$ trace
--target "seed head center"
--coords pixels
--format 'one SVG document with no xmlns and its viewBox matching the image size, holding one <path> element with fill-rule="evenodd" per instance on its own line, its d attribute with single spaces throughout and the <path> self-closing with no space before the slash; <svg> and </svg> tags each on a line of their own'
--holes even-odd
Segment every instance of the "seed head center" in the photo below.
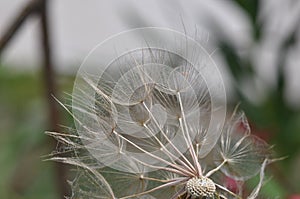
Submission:
<svg viewBox="0 0 300 199">
<path fill-rule="evenodd" d="M 186 190 L 189 195 L 196 197 L 201 197 L 205 196 L 205 197 L 209 196 L 213 196 L 216 190 L 216 187 L 213 181 L 210 179 L 206 177 L 196 177 L 189 179 L 186 185 Z"/>
</svg>

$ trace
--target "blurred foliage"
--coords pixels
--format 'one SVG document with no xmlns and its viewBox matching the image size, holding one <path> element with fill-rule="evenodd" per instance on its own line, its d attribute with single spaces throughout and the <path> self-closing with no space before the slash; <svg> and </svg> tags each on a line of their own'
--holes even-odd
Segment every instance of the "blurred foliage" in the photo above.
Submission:
<svg viewBox="0 0 300 199">
<path fill-rule="evenodd" d="M 284 198 L 289 194 L 299 192 L 300 188 L 300 176 L 297 175 L 299 166 L 300 148 L 300 110 L 288 104 L 285 98 L 286 81 L 285 66 L 288 54 L 288 49 L 295 44 L 295 37 L 299 28 L 297 25 L 289 36 L 281 43 L 278 60 L 274 68 L 277 69 L 277 81 L 276 86 L 266 91 L 267 95 L 264 101 L 258 104 L 252 103 L 244 94 L 240 86 L 245 79 L 254 81 L 256 75 L 254 64 L 248 57 L 240 57 L 234 47 L 228 42 L 219 38 L 222 53 L 227 61 L 228 68 L 231 73 L 234 80 L 235 90 L 237 96 L 237 101 L 241 101 L 241 109 L 244 110 L 247 116 L 254 127 L 254 132 L 259 136 L 269 140 L 269 142 L 275 145 L 274 149 L 278 156 L 287 156 L 286 159 L 276 164 L 271 169 L 273 178 L 264 188 L 263 193 L 272 198 L 276 196 L 280 198 Z M 257 21 L 260 5 L 263 2 L 259 0 L 250 1 L 238 0 L 232 0 L 244 10 L 251 20 L 254 32 L 253 35 L 253 42 L 260 43 L 260 36 L 263 31 L 264 25 Z"/>
<path fill-rule="evenodd" d="M 241 82 L 245 79 L 253 79 L 255 75 L 254 68 L 254 64 L 248 59 L 239 57 L 233 46 L 229 43 L 221 40 L 220 44 L 223 54 L 225 57 L 235 82 L 236 87 L 235 89 L 239 99 L 242 100 L 242 107 L 246 112 L 248 117 L 260 128 L 267 128 L 271 130 L 273 140 L 279 149 L 280 155 L 288 155 L 292 158 L 297 155 L 299 155 L 300 149 L 300 110 L 294 107 L 292 107 L 285 101 L 286 76 L 284 72 L 288 49 L 295 44 L 295 37 L 299 28 L 297 25 L 290 35 L 282 42 L 279 54 L 277 65 L 273 67 L 277 69 L 277 82 L 275 87 L 268 91 L 268 97 L 260 104 L 256 105 L 250 102 L 240 89 Z M 233 0 L 239 5 L 240 5 L 253 21 L 253 28 L 259 32 L 263 31 L 264 24 L 258 24 L 257 19 L 260 1 L 258 0 L 253 1 Z M 260 42 L 259 37 L 254 37 L 254 41 L 258 43 Z"/>
<path fill-rule="evenodd" d="M 0 146 L 0 198 L 11 199 L 32 199 L 39 198 L 48 199 L 58 198 L 55 179 L 55 168 L 53 162 L 44 162 L 42 156 L 49 154 L 54 148 L 49 137 L 45 136 L 44 131 L 49 128 L 47 121 L 47 102 L 42 75 L 39 71 L 32 74 L 16 73 L 4 67 L 0 67 Z M 66 91 L 70 91 L 73 81 L 65 77 L 59 79 L 60 86 Z"/>
</svg>

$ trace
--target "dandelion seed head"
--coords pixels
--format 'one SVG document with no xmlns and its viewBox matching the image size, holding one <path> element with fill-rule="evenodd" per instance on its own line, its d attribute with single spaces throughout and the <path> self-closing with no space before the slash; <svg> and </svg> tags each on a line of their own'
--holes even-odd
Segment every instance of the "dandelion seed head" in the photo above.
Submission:
<svg viewBox="0 0 300 199">
<path fill-rule="evenodd" d="M 145 28 L 126 32 L 113 37 L 95 48 L 86 59 L 102 59 L 99 67 L 92 67 L 84 62 L 78 72 L 73 90 L 72 113 L 75 123 L 77 135 L 69 136 L 59 135 L 54 133 L 50 134 L 74 147 L 74 155 L 70 157 L 60 157 L 55 160 L 75 165 L 81 167 L 84 175 L 96 177 L 82 186 L 83 179 L 91 179 L 81 175 L 72 183 L 74 192 L 79 192 L 80 198 L 118 198 L 122 199 L 133 198 L 176 199 L 185 196 L 215 198 L 226 194 L 230 198 L 240 198 L 237 194 L 231 192 L 218 180 L 218 176 L 227 176 L 237 180 L 246 180 L 260 172 L 263 164 L 268 157 L 268 145 L 259 139 L 250 135 L 250 130 L 245 115 L 235 112 L 231 118 L 226 117 L 226 102 L 225 87 L 219 71 L 212 58 L 200 44 L 185 34 L 165 29 L 153 28 Z M 137 35 L 142 35 L 143 39 L 136 39 Z M 74 138 L 81 141 L 75 143 Z"/>
</svg>

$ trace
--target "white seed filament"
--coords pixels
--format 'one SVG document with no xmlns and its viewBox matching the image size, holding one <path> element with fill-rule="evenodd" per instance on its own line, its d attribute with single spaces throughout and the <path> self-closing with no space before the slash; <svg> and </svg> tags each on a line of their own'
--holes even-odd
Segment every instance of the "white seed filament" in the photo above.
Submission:
<svg viewBox="0 0 300 199">
<path fill-rule="evenodd" d="M 213 181 L 210 179 L 206 177 L 196 177 L 189 179 L 186 185 L 186 190 L 189 195 L 193 197 L 201 197 L 205 196 L 205 197 L 209 196 L 213 196 L 216 190 L 216 187 Z"/>
</svg>

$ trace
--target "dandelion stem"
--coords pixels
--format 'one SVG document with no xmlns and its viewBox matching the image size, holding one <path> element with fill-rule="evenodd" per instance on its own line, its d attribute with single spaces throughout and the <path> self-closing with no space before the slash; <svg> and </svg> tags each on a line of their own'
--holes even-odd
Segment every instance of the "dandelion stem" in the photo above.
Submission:
<svg viewBox="0 0 300 199">
<path fill-rule="evenodd" d="M 171 180 L 164 179 L 166 180 L 154 178 L 149 177 L 145 177 L 144 175 L 143 179 L 151 181 L 153 181 L 165 183 L 169 182 Z"/>
<path fill-rule="evenodd" d="M 126 141 L 141 151 L 150 156 L 170 166 L 176 169 L 181 171 L 187 175 L 193 176 L 192 175 L 194 174 L 184 169 L 177 165 L 163 159 L 155 155 L 154 155 L 146 150 L 140 147 L 131 141 L 121 135 L 122 134 L 117 133 L 114 129 L 113 133 L 122 139 Z"/>
<path fill-rule="evenodd" d="M 255 199 L 257 196 L 263 184 L 264 176 L 264 171 L 266 166 L 268 162 L 268 159 L 265 159 L 261 167 L 260 174 L 260 179 L 258 184 L 254 190 L 252 192 L 247 198 L 248 199 Z"/>
<path fill-rule="evenodd" d="M 205 176 L 205 177 L 209 177 L 221 168 L 227 161 L 227 159 L 224 159 L 226 160 L 222 160 L 224 161 L 217 167 L 209 171 Z"/>
<path fill-rule="evenodd" d="M 145 103 L 144 101 L 143 104 L 143 105 L 150 115 L 154 122 L 160 130 L 162 134 L 168 142 L 176 151 L 186 162 L 188 165 L 188 166 L 180 159 L 178 159 L 179 162 L 183 164 L 186 168 L 192 172 L 196 170 L 195 169 L 194 167 L 190 162 L 179 150 L 171 141 L 162 129 L 161 127 L 155 118 L 152 113 L 149 109 Z"/>
<path fill-rule="evenodd" d="M 175 158 L 179 162 L 187 169 L 191 172 L 194 173 L 195 170 L 191 169 L 188 165 L 173 154 L 168 150 L 167 149 L 161 142 L 154 134 L 150 128 L 145 124 L 144 125 L 144 126 L 151 134 L 160 145 L 160 146 L 166 153 L 169 157 L 173 163 L 175 163 L 171 157 Z"/>
<path fill-rule="evenodd" d="M 162 167 L 149 164 L 146 163 L 133 157 L 132 158 L 134 159 L 138 162 L 148 167 L 160 170 L 163 170 L 178 174 L 180 175 L 187 176 L 187 174 L 183 173 L 183 172 L 173 168 L 166 167 Z"/>
<path fill-rule="evenodd" d="M 167 187 L 176 185 L 181 183 L 187 180 L 188 179 L 190 178 L 186 177 L 185 178 L 181 178 L 175 179 L 170 180 L 168 183 L 161 185 L 149 190 L 139 193 L 128 196 L 122 197 L 119 199 L 125 199 L 134 197 L 144 195 L 160 189 Z"/>
<path fill-rule="evenodd" d="M 234 193 L 229 190 L 223 186 L 219 185 L 220 184 L 215 183 L 216 186 L 223 190 L 236 197 L 239 199 L 242 199 L 242 197 L 237 195 L 237 194 Z"/>
<path fill-rule="evenodd" d="M 89 129 L 76 117 L 75 116 L 65 105 L 56 98 L 53 96 L 54 99 L 66 110 L 69 115 L 73 117 L 74 120 L 80 124 L 83 128 L 89 132 L 91 132 L 90 129 Z"/>
<path fill-rule="evenodd" d="M 170 199 L 177 199 L 186 192 L 185 189 L 185 187 L 183 187 L 173 195 Z"/>
<path fill-rule="evenodd" d="M 185 135 L 186 133 L 187 138 L 187 142 L 189 149 L 191 155 L 194 163 L 196 167 L 198 175 L 202 175 L 202 170 L 200 165 L 198 161 L 198 156 L 197 158 L 196 153 L 193 147 L 193 146 L 190 135 L 189 134 L 187 125 L 185 115 L 183 108 L 182 100 L 181 97 L 180 92 L 177 92 L 178 97 L 181 111 L 182 117 L 182 122 L 181 122 L 180 123 L 182 127 L 183 135 Z M 184 127 L 182 124 L 183 121 Z M 180 120 L 181 121 L 181 118 Z"/>
</svg>

